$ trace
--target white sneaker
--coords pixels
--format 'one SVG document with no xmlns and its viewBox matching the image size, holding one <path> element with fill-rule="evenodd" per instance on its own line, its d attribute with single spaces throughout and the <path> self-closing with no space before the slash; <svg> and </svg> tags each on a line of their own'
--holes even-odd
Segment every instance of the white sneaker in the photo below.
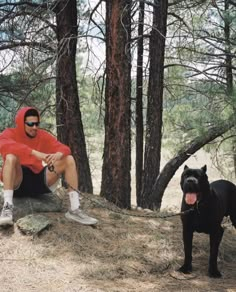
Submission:
<svg viewBox="0 0 236 292">
<path fill-rule="evenodd" d="M 0 226 L 9 225 L 13 225 L 13 205 L 11 205 L 7 203 L 5 204 L 7 205 L 4 205 L 1 213 L 0 220 Z"/>
<path fill-rule="evenodd" d="M 69 220 L 75 221 L 82 224 L 87 225 L 95 225 L 98 221 L 98 220 L 87 215 L 80 209 L 79 208 L 75 210 L 74 211 L 70 210 L 65 214 L 65 217 Z"/>
</svg>

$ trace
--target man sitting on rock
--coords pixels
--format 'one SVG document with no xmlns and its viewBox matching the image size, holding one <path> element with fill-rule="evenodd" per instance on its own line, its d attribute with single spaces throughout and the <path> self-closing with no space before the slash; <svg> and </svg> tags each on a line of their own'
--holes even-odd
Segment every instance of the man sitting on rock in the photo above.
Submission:
<svg viewBox="0 0 236 292">
<path fill-rule="evenodd" d="M 75 161 L 72 155 L 69 147 L 59 142 L 56 138 L 46 131 L 39 128 L 40 120 L 39 111 L 32 107 L 24 107 L 18 111 L 15 120 L 16 124 L 16 128 L 6 128 L 0 135 L 0 153 L 3 159 L 3 165 L 1 177 L 4 187 L 3 195 L 4 199 L 3 207 L 0 218 L 0 225 L 13 225 L 13 196 L 26 195 L 38 195 L 54 191 L 59 180 L 58 175 L 64 174 L 68 187 L 68 193 L 70 201 L 70 208 L 65 215 L 67 219 L 76 221 L 82 224 L 89 225 L 93 225 L 97 223 L 96 219 L 88 216 L 80 209 L 79 194 L 76 190 L 78 189 L 78 178 Z M 55 172 L 49 170 L 48 166 L 54 166 Z"/>
</svg>

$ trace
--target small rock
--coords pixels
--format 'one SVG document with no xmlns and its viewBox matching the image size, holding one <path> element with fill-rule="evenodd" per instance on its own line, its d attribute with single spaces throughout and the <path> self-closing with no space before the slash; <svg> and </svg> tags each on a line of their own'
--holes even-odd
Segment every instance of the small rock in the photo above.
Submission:
<svg viewBox="0 0 236 292">
<path fill-rule="evenodd" d="M 46 216 L 38 214 L 32 214 L 27 216 L 26 216 L 17 220 L 16 224 L 21 231 L 25 234 L 30 235 L 34 235 L 38 234 L 46 228 L 50 226 L 51 224 L 51 222 Z"/>
</svg>

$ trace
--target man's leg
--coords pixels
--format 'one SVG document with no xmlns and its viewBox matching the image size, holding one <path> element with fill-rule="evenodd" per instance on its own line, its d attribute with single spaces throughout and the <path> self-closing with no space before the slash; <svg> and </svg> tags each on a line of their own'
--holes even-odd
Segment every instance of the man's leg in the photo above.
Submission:
<svg viewBox="0 0 236 292">
<path fill-rule="evenodd" d="M 4 202 L 3 207 L 0 218 L 0 225 L 12 225 L 13 223 L 13 193 L 15 188 L 19 186 L 22 180 L 22 171 L 20 163 L 18 159 L 15 155 L 9 154 L 6 157 L 4 164 L 2 176 L 3 178 L 3 182 L 4 188 L 3 192 Z"/>
<path fill-rule="evenodd" d="M 49 187 L 53 185 L 58 179 L 58 178 L 57 174 L 62 175 L 60 174 L 65 174 L 65 179 L 69 186 L 68 191 L 73 191 L 73 189 L 78 189 L 78 178 L 75 161 L 73 157 L 74 156 L 69 155 L 56 162 L 55 161 L 54 168 L 56 172 L 56 173 L 52 171 L 52 173 L 48 168 L 46 174 L 47 184 Z"/>
<path fill-rule="evenodd" d="M 83 224 L 89 225 L 93 225 L 97 223 L 96 219 L 88 216 L 83 212 L 79 209 L 80 205 L 79 200 L 79 193 L 75 190 L 78 190 L 78 176 L 75 161 L 72 155 L 68 155 L 59 161 L 55 162 L 54 166 L 55 172 L 51 172 L 48 168 L 46 173 L 47 183 L 48 187 L 52 186 L 58 179 L 58 175 L 64 174 L 66 182 L 68 186 L 68 193 L 70 201 L 71 206 L 70 210 L 66 213 L 66 217 L 69 219 L 76 221 Z"/>
</svg>

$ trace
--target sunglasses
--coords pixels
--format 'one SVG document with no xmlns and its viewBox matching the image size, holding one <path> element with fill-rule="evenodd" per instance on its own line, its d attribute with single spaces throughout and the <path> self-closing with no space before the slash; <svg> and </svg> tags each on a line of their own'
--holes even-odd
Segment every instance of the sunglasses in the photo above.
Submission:
<svg viewBox="0 0 236 292">
<path fill-rule="evenodd" d="M 34 127 L 34 126 L 38 127 L 40 123 L 41 122 L 25 122 L 26 125 L 30 127 Z"/>
</svg>

